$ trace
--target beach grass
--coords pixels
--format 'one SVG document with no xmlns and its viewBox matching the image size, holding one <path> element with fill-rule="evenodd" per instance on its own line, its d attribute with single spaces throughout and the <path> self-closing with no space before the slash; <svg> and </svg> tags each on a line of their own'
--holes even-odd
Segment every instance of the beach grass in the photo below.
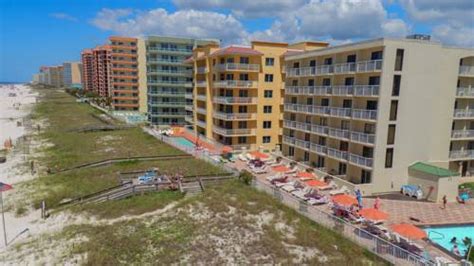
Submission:
<svg viewBox="0 0 474 266">
<path fill-rule="evenodd" d="M 196 175 L 223 174 L 223 170 L 205 162 L 191 157 L 185 159 L 150 161 L 142 161 L 132 160 L 94 168 L 77 169 L 64 172 L 57 172 L 63 169 L 67 169 L 83 164 L 109 159 L 145 156 L 164 156 L 183 155 L 183 152 L 145 133 L 141 128 L 137 127 L 111 131 L 101 131 L 86 133 L 81 133 L 74 130 L 85 127 L 105 125 L 102 121 L 93 116 L 102 113 L 87 104 L 76 102 L 74 97 L 62 91 L 45 89 L 40 91 L 41 100 L 36 106 L 33 112 L 34 123 L 46 122 L 46 126 L 40 129 L 39 137 L 51 144 L 41 150 L 41 155 L 36 158 L 43 167 L 51 169 L 51 174 L 44 173 L 38 178 L 33 181 L 23 185 L 29 187 L 28 191 L 34 191 L 31 199 L 35 207 L 39 207 L 40 201 L 45 200 L 48 207 L 55 206 L 62 201 L 82 196 L 102 190 L 109 187 L 119 185 L 120 181 L 117 173 L 121 172 L 159 168 L 161 172 L 170 174 L 181 173 L 185 175 Z"/>
<path fill-rule="evenodd" d="M 70 252 L 74 254 L 87 254 L 86 265 L 152 264 L 157 261 L 163 264 L 183 263 L 228 264 L 230 259 L 237 264 L 268 264 L 277 263 L 281 264 L 340 265 L 387 265 L 386 263 L 342 236 L 319 225 L 280 203 L 267 194 L 258 191 L 236 180 L 231 180 L 215 186 L 211 186 L 198 196 L 182 199 L 165 213 L 141 219 L 129 220 L 108 225 L 75 225 L 69 227 L 62 233 L 63 237 L 83 236 L 86 241 L 74 245 Z M 161 209 L 167 201 L 161 197 L 176 199 L 174 194 L 150 196 L 146 195 L 110 203 L 96 204 L 92 212 L 102 217 L 117 217 L 118 209 L 124 216 L 133 213 L 140 214 L 143 209 L 136 208 L 135 202 L 146 204 L 145 210 Z M 295 264 L 299 252 L 313 255 L 301 258 Z M 123 209 L 121 202 L 129 206 L 132 211 Z M 154 196 L 159 200 L 144 203 Z M 101 205 L 111 210 L 101 211 Z"/>
</svg>

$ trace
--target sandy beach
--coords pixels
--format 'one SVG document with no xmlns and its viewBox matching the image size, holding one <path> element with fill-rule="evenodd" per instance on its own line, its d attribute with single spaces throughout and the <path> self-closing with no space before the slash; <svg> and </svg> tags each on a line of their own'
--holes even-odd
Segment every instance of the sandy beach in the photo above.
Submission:
<svg viewBox="0 0 474 266">
<path fill-rule="evenodd" d="M 21 150 L 16 146 L 24 135 L 28 134 L 28 121 L 27 117 L 37 100 L 38 94 L 27 85 L 15 84 L 17 85 L 0 85 L 0 150 L 4 148 L 4 141 L 11 138 L 14 147 L 6 153 L 7 161 L 0 164 L 0 182 L 6 183 L 12 185 L 14 189 L 8 191 L 3 193 L 5 206 L 8 211 L 5 214 L 7 234 L 8 241 L 10 241 L 19 233 L 25 229 L 30 227 L 32 222 L 39 218 L 39 212 L 29 210 L 26 215 L 18 217 L 15 214 L 14 202 L 21 199 L 21 191 L 16 190 L 15 185 L 35 177 L 26 169 L 24 164 L 29 159 L 23 154 L 26 150 Z M 3 239 L 3 229 L 1 235 L 0 250 L 4 250 L 5 246 Z"/>
</svg>

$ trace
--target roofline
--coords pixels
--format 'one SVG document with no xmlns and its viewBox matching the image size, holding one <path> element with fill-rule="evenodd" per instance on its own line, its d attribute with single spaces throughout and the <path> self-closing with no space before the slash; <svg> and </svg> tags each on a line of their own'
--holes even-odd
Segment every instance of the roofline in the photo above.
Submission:
<svg viewBox="0 0 474 266">
<path fill-rule="evenodd" d="M 289 44 L 285 42 L 275 42 L 269 41 L 257 40 L 253 40 L 252 39 L 251 44 L 265 44 L 281 46 L 285 46 L 285 47 L 289 46 Z"/>
<path fill-rule="evenodd" d="M 109 36 L 108 40 L 109 39 L 110 40 L 114 39 L 118 39 L 130 41 L 136 41 L 139 39 L 134 37 L 120 36 Z"/>
<path fill-rule="evenodd" d="M 220 39 L 210 38 L 195 38 L 185 37 L 181 37 L 166 35 L 147 35 L 143 37 L 143 39 L 148 40 L 150 40 L 150 38 L 166 38 L 183 40 L 198 41 L 205 41 L 214 42 L 218 44 L 222 43 L 221 42 Z"/>
<path fill-rule="evenodd" d="M 317 41 L 301 41 L 299 42 L 292 43 L 289 45 L 294 46 L 292 45 L 305 44 L 322 45 L 330 45 L 330 43 L 329 42 Z"/>
</svg>

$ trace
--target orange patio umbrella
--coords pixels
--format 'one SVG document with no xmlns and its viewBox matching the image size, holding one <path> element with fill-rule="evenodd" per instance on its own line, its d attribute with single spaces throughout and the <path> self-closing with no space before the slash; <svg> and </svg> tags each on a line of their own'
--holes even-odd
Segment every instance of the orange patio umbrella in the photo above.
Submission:
<svg viewBox="0 0 474 266">
<path fill-rule="evenodd" d="M 337 195 L 332 197 L 332 201 L 338 205 L 347 206 L 357 205 L 358 203 L 356 198 L 352 196 L 345 194 L 340 194 L 342 195 Z"/>
<path fill-rule="evenodd" d="M 359 214 L 365 218 L 372 221 L 383 221 L 388 219 L 389 215 L 386 213 L 382 211 L 372 208 L 366 208 L 368 209 L 363 209 L 359 211 Z"/>
<path fill-rule="evenodd" d="M 290 169 L 284 166 L 276 166 L 272 168 L 274 170 L 272 171 L 281 172 L 288 172 Z"/>
<path fill-rule="evenodd" d="M 266 154 L 258 151 L 253 151 L 255 152 L 252 152 L 249 154 L 256 158 L 261 159 L 265 159 L 269 158 L 269 155 Z"/>
<path fill-rule="evenodd" d="M 297 175 L 297 177 L 302 178 L 313 178 L 314 176 L 314 174 L 309 172 L 298 172 Z"/>
<path fill-rule="evenodd" d="M 419 228 L 411 224 L 403 223 L 401 224 L 396 224 L 391 226 L 392 230 L 400 235 L 414 240 L 426 238 L 427 236 L 426 232 Z"/>
<path fill-rule="evenodd" d="M 304 183 L 311 187 L 323 187 L 328 185 L 324 182 L 316 179 L 312 179 L 312 180 L 307 181 Z"/>
</svg>

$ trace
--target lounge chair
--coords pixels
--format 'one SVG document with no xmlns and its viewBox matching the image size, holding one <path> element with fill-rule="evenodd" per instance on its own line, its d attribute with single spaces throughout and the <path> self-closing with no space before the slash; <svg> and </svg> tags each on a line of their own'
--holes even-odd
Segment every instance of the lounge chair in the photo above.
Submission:
<svg viewBox="0 0 474 266">
<path fill-rule="evenodd" d="M 281 187 L 281 189 L 285 191 L 290 193 L 300 188 L 302 188 L 301 184 L 298 182 L 296 181 L 292 184 L 288 184 Z"/>
<path fill-rule="evenodd" d="M 332 196 L 338 195 L 345 194 L 349 192 L 350 192 L 347 188 L 346 186 L 342 186 L 341 188 L 337 190 L 333 190 L 328 193 Z"/>
<path fill-rule="evenodd" d="M 236 157 L 238 157 L 238 159 L 244 162 L 248 162 L 249 161 L 245 155 L 244 154 L 240 154 Z"/>
<path fill-rule="evenodd" d="M 271 181 L 276 180 L 282 178 L 283 176 L 279 174 L 276 175 L 270 176 L 265 177 L 267 178 L 265 179 L 270 182 L 273 182 Z"/>
<path fill-rule="evenodd" d="M 267 173 L 267 167 L 265 166 L 261 167 L 251 167 L 251 171 L 256 174 L 262 174 Z"/>
<path fill-rule="evenodd" d="M 288 182 L 275 182 L 275 184 L 274 185 L 279 188 L 283 188 L 282 187 L 287 185 L 292 186 L 294 187 L 296 183 L 296 181 L 292 181 Z"/>
<path fill-rule="evenodd" d="M 308 204 L 313 205 L 321 205 L 326 204 L 330 201 L 329 200 L 327 197 L 323 196 L 319 198 L 309 198 L 307 201 Z"/>
<path fill-rule="evenodd" d="M 365 221 L 365 219 L 364 218 L 360 216 L 356 216 L 354 213 L 350 212 L 348 212 L 346 217 L 350 222 L 358 224 L 359 223 L 361 223 Z"/>
<path fill-rule="evenodd" d="M 289 177 L 287 176 L 283 176 L 285 177 L 276 178 L 278 179 L 273 179 L 270 181 L 272 185 L 273 184 L 274 184 L 278 182 L 279 183 L 286 183 Z"/>
<path fill-rule="evenodd" d="M 313 189 L 310 187 L 305 187 L 302 189 L 298 189 L 292 192 L 291 191 L 292 195 L 293 195 L 299 199 L 303 200 L 307 200 L 309 198 L 305 195 L 307 195 L 312 192 Z"/>
<path fill-rule="evenodd" d="M 297 168 L 295 166 L 294 168 L 290 168 L 290 170 L 284 173 L 289 174 L 295 174 L 297 172 Z"/>
<path fill-rule="evenodd" d="M 257 159 L 250 154 L 248 153 L 245 155 L 248 160 L 254 160 Z"/>
</svg>

